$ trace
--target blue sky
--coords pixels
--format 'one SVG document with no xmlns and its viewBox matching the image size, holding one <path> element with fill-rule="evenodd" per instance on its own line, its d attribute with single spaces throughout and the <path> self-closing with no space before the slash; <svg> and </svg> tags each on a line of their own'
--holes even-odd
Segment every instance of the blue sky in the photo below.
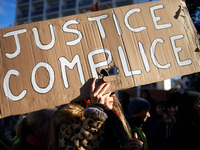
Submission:
<svg viewBox="0 0 200 150">
<path fill-rule="evenodd" d="M 16 0 L 0 0 L 0 30 L 1 28 L 5 28 L 11 26 L 13 26 L 14 25 L 15 17 Z"/>
<path fill-rule="evenodd" d="M 0 29 L 2 28 L 11 27 L 9 26 L 14 26 L 15 16 L 16 0 L 0 0 Z M 156 0 L 152 0 L 154 1 Z"/>
</svg>

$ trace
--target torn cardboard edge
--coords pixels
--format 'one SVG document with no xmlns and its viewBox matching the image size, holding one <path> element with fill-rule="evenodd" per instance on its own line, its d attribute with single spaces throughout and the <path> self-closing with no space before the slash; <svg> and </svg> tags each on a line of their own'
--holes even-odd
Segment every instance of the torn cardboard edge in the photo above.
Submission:
<svg viewBox="0 0 200 150">
<path fill-rule="evenodd" d="M 190 17 L 186 17 L 186 16 L 190 16 L 188 8 L 187 8 L 185 0 L 180 0 L 181 6 L 180 4 L 180 9 L 178 10 L 178 14 L 177 18 L 182 24 L 185 28 L 189 30 L 192 29 L 191 32 L 192 30 L 192 34 L 188 36 L 191 37 L 192 39 L 196 39 L 194 40 L 197 47 L 198 48 L 194 51 L 199 52 L 200 52 L 200 36 L 194 25 L 193 21 Z"/>
</svg>

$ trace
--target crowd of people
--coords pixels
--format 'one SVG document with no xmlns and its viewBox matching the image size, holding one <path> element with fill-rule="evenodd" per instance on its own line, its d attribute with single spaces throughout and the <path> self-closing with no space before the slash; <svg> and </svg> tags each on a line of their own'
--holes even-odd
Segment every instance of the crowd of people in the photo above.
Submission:
<svg viewBox="0 0 200 150">
<path fill-rule="evenodd" d="M 86 150 L 112 150 L 110 149 L 120 150 L 185 150 L 198 148 L 198 142 L 200 138 L 200 93 L 192 91 L 189 91 L 182 94 L 175 92 L 170 93 L 166 101 L 155 101 L 147 90 L 145 94 L 130 100 L 128 93 L 122 93 L 123 98 L 119 101 L 115 95 L 115 93 L 110 92 L 106 92 L 109 86 L 108 83 L 99 81 L 100 83 L 94 77 L 90 90 L 90 99 L 68 103 L 64 105 L 28 113 L 28 114 L 7 117 L 0 120 L 0 146 L 2 150 L 28 150 Z"/>
</svg>

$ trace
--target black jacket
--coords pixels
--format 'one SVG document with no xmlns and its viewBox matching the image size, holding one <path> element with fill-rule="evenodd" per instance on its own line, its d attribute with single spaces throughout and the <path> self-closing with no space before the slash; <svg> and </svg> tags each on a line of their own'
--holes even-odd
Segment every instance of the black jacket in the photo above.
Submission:
<svg viewBox="0 0 200 150">
<path fill-rule="evenodd" d="M 185 112 L 182 117 L 183 118 L 180 118 L 171 137 L 168 139 L 167 148 L 167 149 L 174 150 L 195 150 L 199 148 L 200 132 L 200 116 L 195 113 L 197 112 L 192 111 L 190 112 Z"/>
</svg>

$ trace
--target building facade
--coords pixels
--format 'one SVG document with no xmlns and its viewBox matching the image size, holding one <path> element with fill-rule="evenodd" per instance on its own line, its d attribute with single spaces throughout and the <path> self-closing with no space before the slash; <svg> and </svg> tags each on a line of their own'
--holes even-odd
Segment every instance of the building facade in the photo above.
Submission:
<svg viewBox="0 0 200 150">
<path fill-rule="evenodd" d="M 134 4 L 142 3 L 152 1 L 150 0 L 17 0 L 16 5 L 15 25 L 25 24 L 29 23 L 34 22 L 51 19 L 61 17 L 68 16 L 76 14 L 84 13 L 88 10 L 97 2 L 98 2 L 99 6 L 99 10 L 101 10 L 118 7 L 127 5 Z"/>
</svg>

